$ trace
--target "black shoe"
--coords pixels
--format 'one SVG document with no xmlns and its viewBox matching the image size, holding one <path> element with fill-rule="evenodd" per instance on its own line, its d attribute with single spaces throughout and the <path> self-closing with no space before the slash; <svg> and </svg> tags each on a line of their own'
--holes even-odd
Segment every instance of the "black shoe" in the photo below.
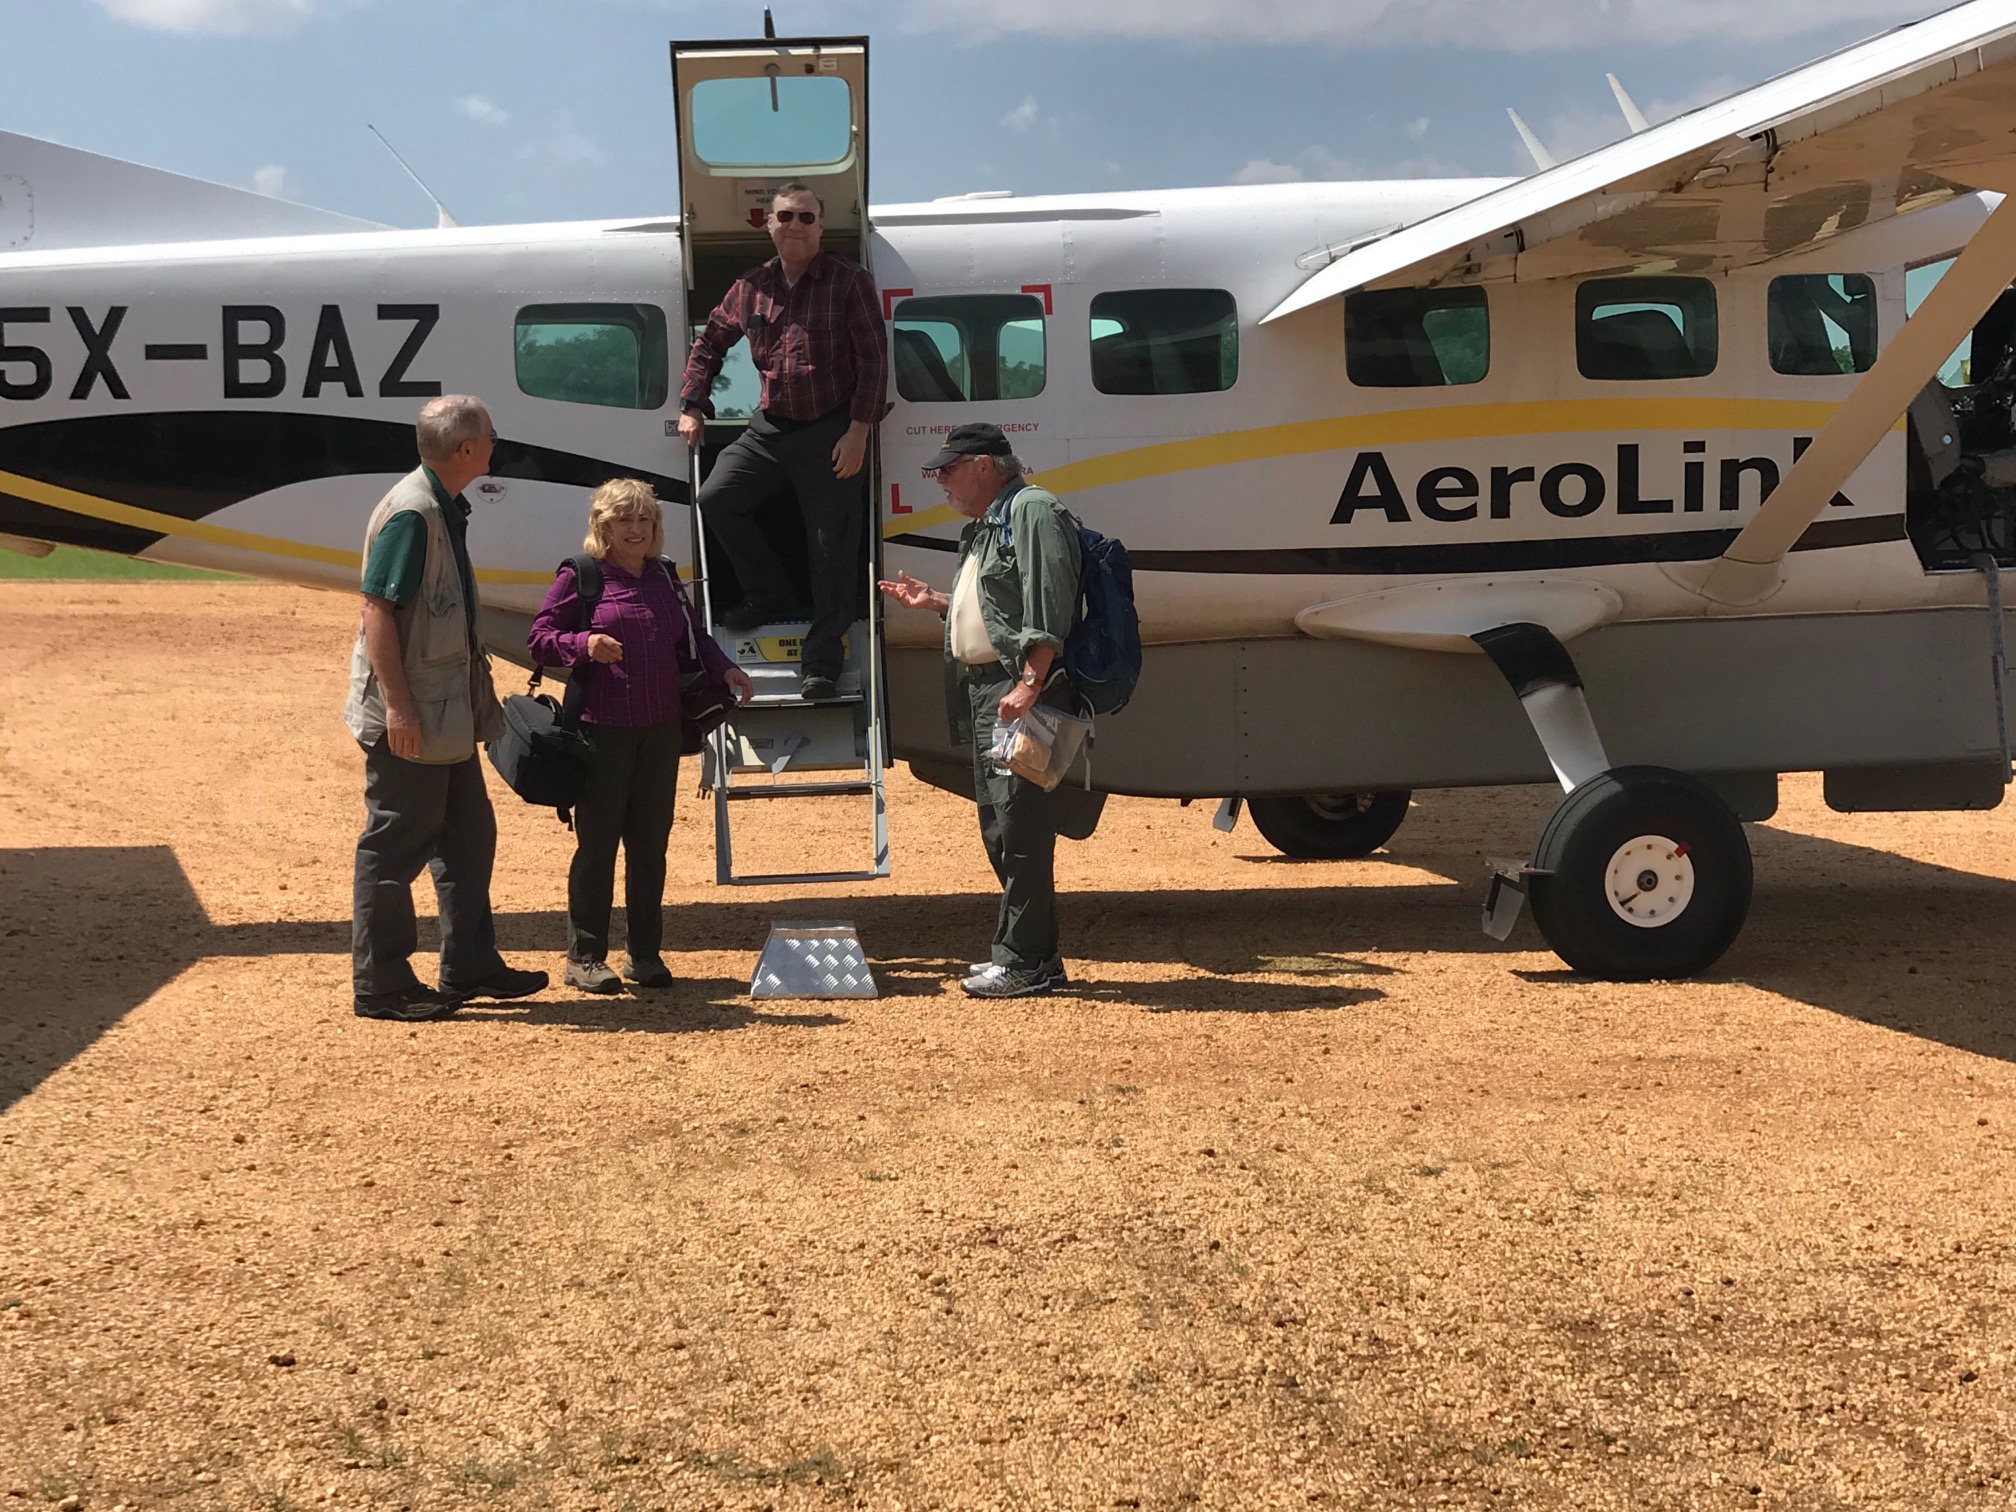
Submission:
<svg viewBox="0 0 2016 1512">
<path fill-rule="evenodd" d="M 648 989 L 659 989 L 672 987 L 674 980 L 673 975 L 660 957 L 653 955 L 644 957 L 632 956 L 626 961 L 623 976 L 640 987 Z"/>
<path fill-rule="evenodd" d="M 507 1000 L 529 996 L 546 988 L 550 980 L 548 974 L 542 971 L 514 969 L 507 966 L 476 982 L 444 989 L 445 993 L 460 1002 L 476 999 Z"/>
<path fill-rule="evenodd" d="M 1051 988 L 1069 986 L 1071 981 L 1060 953 L 1052 958 L 1041 967 L 1041 974 L 1048 978 Z M 994 969 L 991 960 L 971 964 L 968 974 L 969 978 L 980 976 Z"/>
<path fill-rule="evenodd" d="M 409 987 L 371 994 L 357 994 L 353 1001 L 353 1011 L 358 1017 L 405 1022 L 421 1022 L 443 1019 L 455 1013 L 462 1003 L 459 997 L 444 994 L 422 984 L 416 983 Z"/>
<path fill-rule="evenodd" d="M 606 995 L 620 992 L 622 987 L 621 978 L 603 960 L 583 961 L 570 960 L 566 967 L 564 980 L 567 985 L 587 992 Z"/>
<path fill-rule="evenodd" d="M 793 611 L 786 605 L 749 600 L 724 612 L 719 619 L 719 625 L 732 633 L 745 634 L 764 626 L 785 621 L 793 617 Z"/>
<path fill-rule="evenodd" d="M 801 680 L 800 697 L 811 702 L 820 702 L 836 700 L 838 696 L 837 680 L 832 677 L 808 674 Z"/>
</svg>

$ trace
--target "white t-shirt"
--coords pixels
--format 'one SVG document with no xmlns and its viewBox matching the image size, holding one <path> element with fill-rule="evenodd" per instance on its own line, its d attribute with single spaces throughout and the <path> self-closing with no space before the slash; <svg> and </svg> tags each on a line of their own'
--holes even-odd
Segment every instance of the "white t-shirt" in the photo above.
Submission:
<svg viewBox="0 0 2016 1512">
<path fill-rule="evenodd" d="M 987 635 L 980 604 L 977 584 L 979 557 L 976 551 L 964 556 L 955 584 L 948 613 L 952 655 L 962 663 L 975 666 L 999 663 L 999 657 Z"/>
</svg>

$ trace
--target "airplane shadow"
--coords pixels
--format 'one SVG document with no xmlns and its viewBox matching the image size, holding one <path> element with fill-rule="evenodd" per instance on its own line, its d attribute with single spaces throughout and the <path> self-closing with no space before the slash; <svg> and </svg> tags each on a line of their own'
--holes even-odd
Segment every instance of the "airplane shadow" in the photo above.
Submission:
<svg viewBox="0 0 2016 1512">
<path fill-rule="evenodd" d="M 1521 854 L 1552 797 L 1513 790 L 1490 803 L 1431 794 L 1387 855 L 1362 862 L 1307 862 L 1310 886 L 1246 885 L 1236 864 L 1217 874 L 1218 887 L 1069 891 L 1063 911 L 1076 998 L 1157 1013 L 1293 1013 L 1343 1011 L 1379 1000 L 1396 969 L 1366 959 L 1374 954 L 1533 952 L 1544 947 L 1529 921 L 1502 948 L 1481 936 L 1482 854 Z M 1786 830 L 1751 827 L 1759 886 L 1745 934 L 1713 972 L 1825 1010 L 1983 1055 L 2016 1061 L 2016 884 Z M 4 1112 L 191 965 L 208 957 L 345 956 L 348 920 L 213 925 L 168 846 L 0 850 L 0 1112 Z M 885 998 L 930 998 L 958 979 L 992 929 L 997 898 L 978 893 L 706 900 L 672 907 L 667 923 L 673 944 L 756 952 L 775 918 L 845 916 L 857 923 Z M 847 1005 L 751 1004 L 743 977 L 689 978 L 663 993 L 556 997 L 465 1008 L 465 1015 L 603 1033 L 678 1033 L 826 1028 L 849 1022 Z M 556 910 L 499 915 L 499 945 L 512 952 L 549 952 L 565 930 Z M 1150 967 L 1148 980 L 1100 967 Z"/>
</svg>

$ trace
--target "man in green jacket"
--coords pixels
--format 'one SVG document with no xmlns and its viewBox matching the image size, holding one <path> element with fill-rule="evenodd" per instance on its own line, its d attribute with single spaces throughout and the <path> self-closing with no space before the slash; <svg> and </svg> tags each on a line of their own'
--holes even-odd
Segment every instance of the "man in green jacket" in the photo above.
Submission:
<svg viewBox="0 0 2016 1512">
<path fill-rule="evenodd" d="M 954 590 L 943 594 L 899 571 L 898 581 L 879 584 L 886 597 L 907 607 L 932 609 L 945 619 L 948 702 L 954 740 L 971 742 L 982 838 L 1003 891 L 990 960 L 961 983 L 968 995 L 999 999 L 1046 993 L 1068 981 L 1059 950 L 1054 878 L 1055 794 L 995 766 L 988 755 L 998 722 L 1021 718 L 1041 700 L 1062 704 L 1069 692 L 1057 663 L 1078 610 L 1081 555 L 1076 522 L 1052 493 L 1023 481 L 1024 468 L 998 426 L 971 422 L 954 428 L 925 470 L 935 472 L 953 508 L 966 517 Z"/>
</svg>

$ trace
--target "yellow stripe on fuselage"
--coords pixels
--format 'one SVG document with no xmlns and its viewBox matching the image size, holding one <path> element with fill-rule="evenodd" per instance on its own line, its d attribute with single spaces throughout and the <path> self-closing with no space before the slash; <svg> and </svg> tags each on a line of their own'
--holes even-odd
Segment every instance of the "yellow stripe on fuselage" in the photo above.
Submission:
<svg viewBox="0 0 2016 1512">
<path fill-rule="evenodd" d="M 319 546 L 189 520 L 120 503 L 12 473 L 0 472 L 0 490 L 28 501 L 81 516 L 168 536 L 283 558 L 361 570 L 361 554 L 336 548 Z M 479 583 L 498 585 L 535 585 L 549 583 L 553 574 L 484 568 L 475 572 Z"/>
<path fill-rule="evenodd" d="M 1447 406 L 1326 418 L 1166 442 L 1065 463 L 1031 476 L 1061 495 L 1226 465 L 1370 446 L 1592 432 L 1782 430 L 1817 433 L 1839 406 L 1830 400 L 1636 399 L 1537 401 L 1470 406 Z M 891 538 L 960 519 L 948 504 L 884 522 L 883 536 Z"/>
</svg>

